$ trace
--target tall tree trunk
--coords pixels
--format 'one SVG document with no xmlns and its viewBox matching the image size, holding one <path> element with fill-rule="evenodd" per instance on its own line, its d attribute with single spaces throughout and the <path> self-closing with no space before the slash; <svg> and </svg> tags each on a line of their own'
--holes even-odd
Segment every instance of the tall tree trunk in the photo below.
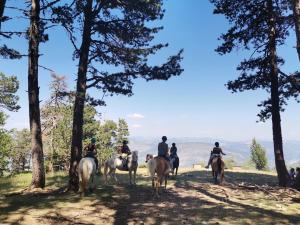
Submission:
<svg viewBox="0 0 300 225">
<path fill-rule="evenodd" d="M 299 60 L 300 62 L 300 0 L 292 0 L 293 10 L 294 21 L 295 23 L 296 39 L 297 39 L 296 46 L 297 51 Z"/>
<path fill-rule="evenodd" d="M 31 133 L 32 162 L 32 177 L 31 188 L 44 188 L 45 184 L 45 180 L 44 161 L 42 140 L 40 116 L 39 99 L 38 72 L 39 46 L 40 36 L 39 38 L 40 8 L 40 4 L 39 0 L 32 0 L 31 3 L 30 24 L 29 35 L 29 45 L 28 78 L 28 86 L 29 108 L 30 129 Z"/>
<path fill-rule="evenodd" d="M 3 15 L 4 13 L 5 3 L 6 5 L 6 0 L 1 0 L 0 5 L 0 19 Z"/>
<path fill-rule="evenodd" d="M 278 177 L 279 185 L 282 186 L 287 186 L 289 183 L 289 177 L 287 169 L 285 163 L 283 151 L 282 135 L 281 126 L 280 108 L 279 95 L 279 89 L 278 68 L 277 64 L 276 41 L 276 37 L 275 22 L 273 8 L 273 0 L 269 0 L 267 5 L 270 17 L 269 26 L 269 48 L 271 72 L 271 98 L 272 110 L 271 108 L 272 116 L 272 122 L 273 140 L 275 159 L 275 163 Z"/>
<path fill-rule="evenodd" d="M 80 49 L 79 62 L 76 93 L 74 107 L 72 137 L 71 154 L 69 176 L 69 189 L 71 190 L 78 191 L 79 187 L 79 183 L 77 171 L 77 167 L 80 160 L 82 156 L 82 150 L 83 128 L 83 119 L 84 109 L 86 90 L 86 81 L 87 71 L 89 56 L 89 50 L 91 41 L 92 13 L 93 0 L 88 0 L 85 8 L 84 17 L 85 15 L 83 31 L 82 42 Z"/>
<path fill-rule="evenodd" d="M 0 3 L 0 29 L 1 31 L 1 26 L 2 18 L 4 14 L 5 4 L 6 4 L 6 0 L 1 0 Z"/>
</svg>

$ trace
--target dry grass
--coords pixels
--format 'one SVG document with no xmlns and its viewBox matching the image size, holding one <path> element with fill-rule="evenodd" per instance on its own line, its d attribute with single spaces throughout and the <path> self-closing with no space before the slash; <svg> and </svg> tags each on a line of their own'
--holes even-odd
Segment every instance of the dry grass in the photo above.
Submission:
<svg viewBox="0 0 300 225">
<path fill-rule="evenodd" d="M 139 168 L 138 186 L 127 186 L 128 178 L 124 172 L 117 174 L 121 183 L 104 186 L 101 178 L 97 179 L 97 190 L 93 194 L 81 199 L 78 194 L 53 192 L 36 195 L 31 193 L 4 197 L 3 194 L 21 189 L 28 185 L 31 178 L 30 174 L 21 175 L 14 177 L 0 179 L 0 224 L 131 224 L 265 224 L 300 224 L 300 204 L 292 201 L 300 197 L 299 193 L 288 189 L 283 189 L 276 186 L 276 175 L 269 172 L 260 173 L 251 171 L 225 171 L 226 183 L 222 186 L 212 184 L 211 172 L 202 170 L 182 169 L 176 180 L 170 180 L 167 191 L 163 193 L 159 199 L 154 198 L 145 169 Z M 49 190 L 66 185 L 67 178 L 65 174 L 57 174 L 46 177 Z"/>
</svg>

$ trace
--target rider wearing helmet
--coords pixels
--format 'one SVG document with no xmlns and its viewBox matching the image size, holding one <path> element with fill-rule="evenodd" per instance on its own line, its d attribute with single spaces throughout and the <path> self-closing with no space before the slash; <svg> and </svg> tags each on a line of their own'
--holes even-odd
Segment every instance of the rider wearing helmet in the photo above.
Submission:
<svg viewBox="0 0 300 225">
<path fill-rule="evenodd" d="M 215 142 L 215 146 L 211 152 L 210 158 L 208 162 L 208 165 L 204 168 L 209 168 L 209 166 L 211 163 L 213 158 L 215 157 L 219 157 L 222 155 L 220 154 L 225 155 L 226 155 L 219 146 L 219 142 Z"/>
<path fill-rule="evenodd" d="M 87 154 L 83 157 L 87 157 L 94 158 L 96 166 L 96 170 L 98 170 L 98 160 L 96 156 L 97 156 L 96 143 L 96 138 L 92 137 L 94 138 L 91 138 L 90 142 L 84 149 L 84 150 L 86 153 Z"/>
<path fill-rule="evenodd" d="M 158 144 L 158 156 L 165 158 L 167 161 L 171 161 L 169 159 L 168 153 L 169 147 L 168 149 L 168 144 L 166 143 L 167 139 L 167 137 L 165 136 L 162 137 L 162 142 Z"/>
</svg>

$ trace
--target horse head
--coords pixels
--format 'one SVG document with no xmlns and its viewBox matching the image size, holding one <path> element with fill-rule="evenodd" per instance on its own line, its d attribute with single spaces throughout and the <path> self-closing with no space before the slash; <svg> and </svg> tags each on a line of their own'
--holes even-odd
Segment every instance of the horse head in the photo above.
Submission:
<svg viewBox="0 0 300 225">
<path fill-rule="evenodd" d="M 153 159 L 153 155 L 149 154 L 147 154 L 146 157 L 145 163 L 146 163 L 150 160 Z"/>
</svg>

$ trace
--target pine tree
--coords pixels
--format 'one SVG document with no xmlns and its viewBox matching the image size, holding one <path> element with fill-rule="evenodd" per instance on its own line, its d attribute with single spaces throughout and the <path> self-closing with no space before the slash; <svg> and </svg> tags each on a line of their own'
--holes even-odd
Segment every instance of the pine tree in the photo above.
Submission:
<svg viewBox="0 0 300 225">
<path fill-rule="evenodd" d="M 41 19 L 41 11 L 45 15 L 49 7 L 58 2 L 58 0 L 48 1 L 35 0 L 31 0 L 29 15 L 30 23 L 28 33 L 28 92 L 29 108 L 29 119 L 31 136 L 32 162 L 32 175 L 31 188 L 44 188 L 45 184 L 44 156 L 43 150 L 42 135 L 40 113 L 39 86 L 39 80 L 38 82 L 39 74 L 39 59 L 40 53 L 39 51 L 40 43 L 46 42 L 48 40 L 48 36 L 45 32 L 46 28 L 45 18 Z"/>
<path fill-rule="evenodd" d="M 237 69 L 241 71 L 241 75 L 234 81 L 228 81 L 227 88 L 233 92 L 248 90 L 255 90 L 261 88 L 270 93 L 270 97 L 259 105 L 262 109 L 258 116 L 263 121 L 272 118 L 272 125 L 274 149 L 276 170 L 278 175 L 279 185 L 284 186 L 289 185 L 289 178 L 284 159 L 282 139 L 280 111 L 283 111 L 288 98 L 293 97 L 297 98 L 299 94 L 294 88 L 294 81 L 298 75 L 294 74 L 285 75 L 280 68 L 285 61 L 277 55 L 277 47 L 284 44 L 292 24 L 291 19 L 288 15 L 289 7 L 289 1 L 285 0 L 280 0 L 276 1 L 270 0 L 254 0 L 250 1 L 246 0 L 235 1 L 225 0 L 210 0 L 215 6 L 214 14 L 224 14 L 231 26 L 227 33 L 223 34 L 220 39 L 224 42 L 217 48 L 217 52 L 223 55 L 231 52 L 237 48 L 243 48 L 247 50 L 253 49 L 253 53 L 250 58 L 241 62 Z"/>
<path fill-rule="evenodd" d="M 163 28 L 159 27 L 154 27 L 149 24 L 160 19 L 164 16 L 163 4 L 163 0 L 154 0 L 146 1 L 142 0 L 128 1 L 130 0 L 123 1 L 113 0 L 109 1 L 89 0 L 84 1 L 76 0 L 71 3 L 60 7 L 53 8 L 53 12 L 56 17 L 52 20 L 63 25 L 70 36 L 70 40 L 75 49 L 74 56 L 79 61 L 78 66 L 76 92 L 74 108 L 73 130 L 72 137 L 70 178 L 69 187 L 74 190 L 78 190 L 78 177 L 76 174 L 77 166 L 82 154 L 83 116 L 85 102 L 88 100 L 86 96 L 87 89 L 93 87 L 97 89 L 102 93 L 132 95 L 133 79 L 140 77 L 148 81 L 153 80 L 167 80 L 172 76 L 180 75 L 182 71 L 180 64 L 182 50 L 176 55 L 172 56 L 163 64 L 159 66 L 150 66 L 148 63 L 148 58 L 159 50 L 167 46 L 167 44 L 159 44 L 150 46 L 155 34 Z M 103 105 L 102 99 L 88 98 L 94 104 Z M 80 40 L 80 47 L 77 46 L 76 40 Z M 111 68 L 107 71 L 103 68 Z"/>
<path fill-rule="evenodd" d="M 251 160 L 255 165 L 257 170 L 263 170 L 267 169 L 267 161 L 266 152 L 264 148 L 263 148 L 254 138 L 250 147 L 251 155 Z"/>
<path fill-rule="evenodd" d="M 8 166 L 10 152 L 9 151 L 11 148 L 11 138 L 9 134 L 3 127 L 5 124 L 6 117 L 4 113 L 0 111 L 0 151 L 0 176 L 2 176 L 4 171 L 7 170 L 7 164 Z"/>
<path fill-rule="evenodd" d="M 25 172 L 25 166 L 29 166 L 30 158 L 30 131 L 27 129 L 23 129 L 21 130 L 13 130 L 12 135 L 12 146 L 10 150 L 11 168 L 13 173 Z"/>
<path fill-rule="evenodd" d="M 19 99 L 19 98 L 16 94 L 17 91 L 19 87 L 19 83 L 16 77 L 14 76 L 8 77 L 4 75 L 4 74 L 0 72 L 0 108 L 4 108 L 11 111 L 17 111 L 20 107 L 17 103 Z"/>
<path fill-rule="evenodd" d="M 298 55 L 298 57 L 300 62 L 300 0 L 291 0 L 291 1 L 293 12 L 294 21 L 295 25 L 296 39 L 296 47 Z"/>
<path fill-rule="evenodd" d="M 126 123 L 125 119 L 119 119 L 118 122 L 118 126 L 117 130 L 116 141 L 117 147 L 122 146 L 122 144 L 124 140 L 128 141 L 129 131 L 127 121 Z"/>
</svg>

